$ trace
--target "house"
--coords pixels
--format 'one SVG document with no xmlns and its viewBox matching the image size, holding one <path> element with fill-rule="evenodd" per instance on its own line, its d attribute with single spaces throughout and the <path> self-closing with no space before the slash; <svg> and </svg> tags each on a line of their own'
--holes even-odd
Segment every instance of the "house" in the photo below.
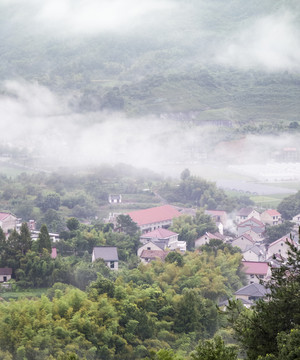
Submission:
<svg viewBox="0 0 300 360">
<path fill-rule="evenodd" d="M 265 224 L 253 217 L 251 217 L 251 218 L 239 223 L 237 227 L 238 235 L 239 236 L 251 230 L 257 234 L 261 239 L 262 241 L 265 228 Z"/>
<path fill-rule="evenodd" d="M 59 234 L 57 233 L 49 233 L 50 238 L 53 243 L 57 242 L 61 239 L 59 239 Z M 31 232 L 31 239 L 33 240 L 37 240 L 39 236 L 40 232 L 41 231 L 34 230 L 32 231 Z"/>
<path fill-rule="evenodd" d="M 252 283 L 250 284 L 245 286 L 236 291 L 234 295 L 236 299 L 241 301 L 243 305 L 247 308 L 249 308 L 254 305 L 257 300 L 266 298 L 269 293 L 270 295 L 270 290 L 265 288 L 264 286 L 258 283 Z M 218 305 L 221 309 L 226 310 L 227 307 L 229 302 L 228 300 L 221 301 Z"/>
<path fill-rule="evenodd" d="M 164 243 L 166 248 L 173 250 L 179 249 L 182 253 L 186 251 L 186 242 L 184 241 L 178 241 L 178 234 L 167 229 L 161 228 L 156 229 L 156 230 L 146 233 L 140 237 L 140 239 L 141 243 L 146 244 L 150 241 L 154 243 Z"/>
<path fill-rule="evenodd" d="M 245 233 L 244 233 L 232 241 L 231 245 L 234 246 L 238 247 L 243 251 L 244 251 L 250 247 L 252 247 L 255 243 L 255 241 L 253 239 L 249 234 Z"/>
<path fill-rule="evenodd" d="M 213 234 L 209 232 L 206 232 L 205 234 L 196 240 L 195 241 L 195 248 L 197 248 L 205 244 L 210 243 L 208 242 L 212 239 L 216 239 L 224 241 L 224 236 L 223 238 L 222 234 L 217 233 Z"/>
<path fill-rule="evenodd" d="M 7 235 L 11 229 L 12 230 L 15 229 L 17 225 L 17 217 L 12 214 L 8 212 L 0 212 L 0 226 L 5 234 Z"/>
<path fill-rule="evenodd" d="M 247 307 L 254 305 L 255 301 L 264 298 L 270 293 L 269 289 L 267 289 L 262 285 L 258 283 L 253 283 L 243 287 L 236 291 L 234 295 L 235 295 L 236 299 L 241 299 L 239 300 L 245 301 L 250 304 Z"/>
<path fill-rule="evenodd" d="M 254 245 L 251 247 L 247 248 L 242 252 L 243 258 L 246 261 L 255 261 L 260 262 L 265 260 L 266 258 L 266 253 L 264 248 L 263 247 L 263 246 Z"/>
<path fill-rule="evenodd" d="M 254 242 L 258 243 L 263 242 L 264 238 L 264 232 L 263 228 L 251 228 L 253 229 L 244 232 L 243 235 L 247 234 L 248 235 L 252 238 Z"/>
<path fill-rule="evenodd" d="M 271 274 L 271 270 L 268 262 L 245 261 L 244 261 L 242 261 L 243 269 L 246 275 L 248 284 L 250 284 L 254 283 L 259 284 L 261 280 L 265 280 Z"/>
<path fill-rule="evenodd" d="M 143 250 L 140 256 L 141 261 L 144 263 L 148 263 L 154 260 L 159 260 L 164 261 L 164 260 L 168 253 L 167 251 L 159 250 Z"/>
<path fill-rule="evenodd" d="M 137 256 L 140 257 L 141 253 L 145 250 L 150 250 L 148 251 L 157 250 L 165 250 L 166 248 L 166 243 L 161 241 L 155 241 L 157 242 L 150 241 L 149 242 L 140 247 L 137 251 Z"/>
<path fill-rule="evenodd" d="M 245 221 L 246 220 L 252 218 L 252 217 L 258 220 L 260 220 L 260 215 L 258 211 L 254 210 L 255 209 L 248 207 L 250 208 L 244 208 L 240 209 L 236 215 L 236 223 L 238 224 Z"/>
<path fill-rule="evenodd" d="M 122 203 L 122 195 L 118 194 L 109 194 L 108 198 L 108 202 L 112 204 L 118 203 Z"/>
<path fill-rule="evenodd" d="M 205 210 L 205 214 L 209 215 L 213 218 L 216 223 L 222 223 L 225 228 L 227 221 L 227 213 L 225 211 L 217 210 Z"/>
<path fill-rule="evenodd" d="M 294 241 L 290 239 L 290 234 L 288 234 L 270 244 L 269 245 L 267 249 L 267 259 L 272 258 L 277 255 L 283 259 L 287 259 L 288 252 L 289 248 L 290 248 L 288 244 L 290 243 L 291 244 L 296 245 Z"/>
<path fill-rule="evenodd" d="M 261 214 L 261 221 L 265 224 L 272 226 L 280 224 L 282 222 L 281 215 L 277 210 L 272 209 L 268 209 Z"/>
<path fill-rule="evenodd" d="M 144 244 L 150 241 L 165 241 L 168 245 L 174 243 L 178 242 L 178 234 L 167 229 L 161 228 L 159 228 L 144 234 L 140 237 L 140 241 Z"/>
<path fill-rule="evenodd" d="M 300 213 L 296 215 L 292 218 L 292 222 L 300 226 Z"/>
<path fill-rule="evenodd" d="M 94 262 L 98 259 L 103 259 L 106 264 L 109 268 L 114 270 L 118 270 L 118 260 L 119 262 L 117 248 L 115 247 L 103 246 L 101 247 L 95 247 L 93 248 L 92 257 L 92 262 Z"/>
<path fill-rule="evenodd" d="M 12 275 L 12 268 L 8 268 L 7 267 L 3 268 L 0 268 L 0 282 L 5 282 L 10 280 Z"/>
<path fill-rule="evenodd" d="M 143 234 L 144 233 L 149 232 L 157 229 L 158 228 L 167 228 L 171 226 L 174 218 L 181 216 L 181 213 L 174 207 L 170 205 L 164 205 L 162 206 L 135 211 L 128 213 L 131 218 L 139 227 Z"/>
</svg>

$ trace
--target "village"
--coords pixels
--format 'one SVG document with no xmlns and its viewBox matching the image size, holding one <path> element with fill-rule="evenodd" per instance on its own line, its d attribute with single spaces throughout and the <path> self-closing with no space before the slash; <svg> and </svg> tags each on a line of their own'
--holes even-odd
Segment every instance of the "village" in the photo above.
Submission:
<svg viewBox="0 0 300 360">
<path fill-rule="evenodd" d="M 212 233 L 208 231 L 194 241 L 193 251 L 197 252 L 201 251 L 201 247 L 213 241 L 229 245 L 239 249 L 242 259 L 242 267 L 246 277 L 246 285 L 235 292 L 234 297 L 241 300 L 245 307 L 251 307 L 257 299 L 264 298 L 268 292 L 262 283 L 271 279 L 271 270 L 285 262 L 289 249 L 289 244 L 299 247 L 299 237 L 300 213 L 289 220 L 295 225 L 290 232 L 270 243 L 267 242 L 265 237 L 266 229 L 283 223 L 281 214 L 276 209 L 268 209 L 259 213 L 254 207 L 241 208 L 238 212 L 229 214 L 225 211 L 217 210 L 204 210 L 204 214 L 209 216 L 215 224 L 218 231 Z M 153 261 L 164 261 L 169 252 L 176 252 L 182 255 L 187 251 L 187 242 L 179 239 L 179 234 L 170 230 L 175 219 L 186 216 L 196 216 L 197 209 L 180 207 L 167 204 L 150 208 L 132 211 L 123 215 L 136 225 L 140 232 L 139 245 L 136 253 L 141 263 L 147 264 Z M 92 263 L 101 258 L 110 270 L 118 271 L 119 265 L 118 246 L 95 246 L 92 251 L 91 259 Z M 0 225 L 7 238 L 13 229 L 20 231 L 22 220 L 8 212 L 0 212 Z M 105 222 L 111 224 L 114 232 L 123 232 L 122 228 L 118 224 L 119 213 L 111 213 Z M 55 259 L 58 255 L 57 246 L 60 240 L 58 233 L 49 233 L 52 245 L 51 258 Z M 3 266 L 0 270 L 0 282 L 5 283 L 13 277 L 13 269 Z M 30 220 L 27 224 L 32 241 L 37 241 L 40 232 L 36 228 L 35 220 Z M 117 204 L 122 202 L 122 195 L 109 195 L 108 202 Z M 219 304 L 224 307 L 229 302 L 225 300 Z"/>
</svg>

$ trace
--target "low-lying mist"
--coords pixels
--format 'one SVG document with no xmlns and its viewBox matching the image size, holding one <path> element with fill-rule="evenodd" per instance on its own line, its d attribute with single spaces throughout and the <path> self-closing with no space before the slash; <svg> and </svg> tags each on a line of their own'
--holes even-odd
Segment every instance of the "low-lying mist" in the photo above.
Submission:
<svg viewBox="0 0 300 360">
<path fill-rule="evenodd" d="M 282 172 L 281 164 L 287 160 L 284 156 L 290 155 L 294 156 L 297 152 L 297 138 L 291 135 L 273 136 L 248 136 L 229 142 L 218 142 L 222 135 L 222 128 L 191 125 L 184 122 L 164 119 L 159 117 L 129 118 L 122 113 L 97 112 L 89 113 L 75 113 L 69 107 L 70 96 L 59 97 L 48 89 L 36 83 L 30 83 L 23 81 L 10 81 L 3 84 L 6 93 L 0 97 L 0 138 L 2 146 L 21 148 L 33 158 L 39 159 L 38 166 L 42 168 L 97 166 L 104 163 L 109 164 L 124 163 L 139 167 L 146 167 L 167 175 L 178 175 L 186 167 L 192 167 L 199 176 L 226 179 L 224 168 L 228 171 L 263 180 L 262 174 L 268 172 L 272 174 Z M 300 176 L 295 165 L 289 165 L 292 180 Z M 214 176 L 210 174 L 209 164 L 214 167 Z M 272 163 L 273 168 L 267 167 L 265 163 Z M 267 181 L 271 181 L 270 175 Z"/>
</svg>

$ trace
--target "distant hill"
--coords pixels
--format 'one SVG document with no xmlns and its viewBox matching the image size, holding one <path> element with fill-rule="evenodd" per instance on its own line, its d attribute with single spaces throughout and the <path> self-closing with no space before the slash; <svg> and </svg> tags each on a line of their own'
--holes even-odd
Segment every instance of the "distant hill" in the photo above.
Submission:
<svg viewBox="0 0 300 360">
<path fill-rule="evenodd" d="M 106 24 L 99 8 L 99 22 L 90 13 L 90 22 L 96 21 L 89 31 L 81 30 L 81 17 L 71 19 L 81 13 L 80 2 L 73 0 L 75 12 L 58 16 L 47 0 L 42 6 L 36 2 L 4 1 L 0 6 L 0 55 L 0 80 L 22 79 L 34 81 L 46 86 L 57 93 L 69 92 L 72 96 L 71 106 L 76 112 L 96 111 L 105 109 L 124 112 L 129 116 L 136 116 L 154 114 L 166 118 L 173 118 L 197 124 L 202 123 L 233 128 L 237 125 L 245 132 L 274 132 L 288 129 L 290 124 L 299 121 L 300 99 L 299 51 L 296 47 L 299 28 L 300 5 L 298 0 L 254 0 L 249 2 L 241 0 L 215 0 L 210 2 L 195 0 L 168 0 L 159 5 L 156 1 L 152 1 L 153 9 L 146 11 L 146 3 L 142 6 L 132 0 L 123 3 L 141 12 L 129 23 L 111 28 Z M 90 1 L 85 6 L 93 8 L 96 2 Z M 124 21 L 128 15 L 124 6 Z"/>
</svg>

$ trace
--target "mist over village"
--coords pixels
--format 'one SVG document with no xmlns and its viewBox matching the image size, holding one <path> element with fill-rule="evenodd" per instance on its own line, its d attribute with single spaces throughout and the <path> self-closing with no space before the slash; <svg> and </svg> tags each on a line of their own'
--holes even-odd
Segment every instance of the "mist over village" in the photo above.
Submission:
<svg viewBox="0 0 300 360">
<path fill-rule="evenodd" d="M 299 266 L 300 202 L 300 3 L 296 0 L 212 0 L 43 0 L 0 0 L 0 309 L 0 359 L 9 360 L 289 360 L 300 359 L 300 270 Z"/>
</svg>

